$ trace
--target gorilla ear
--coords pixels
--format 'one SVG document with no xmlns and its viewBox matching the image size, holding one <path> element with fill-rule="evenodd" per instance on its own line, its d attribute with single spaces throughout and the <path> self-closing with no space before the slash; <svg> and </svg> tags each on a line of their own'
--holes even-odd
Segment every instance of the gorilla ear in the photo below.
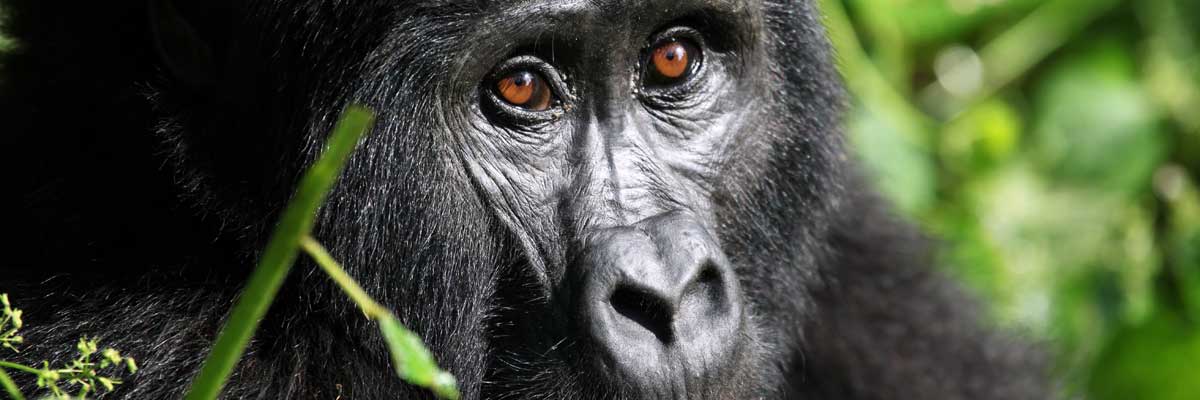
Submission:
<svg viewBox="0 0 1200 400">
<path fill-rule="evenodd" d="M 233 8 L 228 2 L 217 0 L 193 1 L 159 0 L 149 0 L 148 16 L 155 47 L 164 64 L 174 77 L 199 90 L 213 87 L 222 77 L 229 52 L 233 15 Z"/>
</svg>

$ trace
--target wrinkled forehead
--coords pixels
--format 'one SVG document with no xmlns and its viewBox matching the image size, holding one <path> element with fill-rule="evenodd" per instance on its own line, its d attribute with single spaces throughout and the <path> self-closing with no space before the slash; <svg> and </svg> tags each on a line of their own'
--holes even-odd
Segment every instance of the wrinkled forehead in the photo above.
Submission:
<svg viewBox="0 0 1200 400">
<path fill-rule="evenodd" d="M 531 17 L 542 17 L 568 21 L 602 21 L 615 24 L 629 23 L 661 16 L 694 13 L 705 13 L 736 14 L 743 13 L 760 0 L 481 0 L 481 5 L 488 9 L 509 14 L 513 13 Z"/>
</svg>

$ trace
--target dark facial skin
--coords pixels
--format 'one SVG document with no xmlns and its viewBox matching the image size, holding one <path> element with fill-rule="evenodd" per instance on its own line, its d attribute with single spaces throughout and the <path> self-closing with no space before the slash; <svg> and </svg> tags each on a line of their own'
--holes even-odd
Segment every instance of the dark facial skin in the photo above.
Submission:
<svg viewBox="0 0 1200 400">
<path fill-rule="evenodd" d="M 516 239 L 545 302 L 543 312 L 520 323 L 554 331 L 575 342 L 580 354 L 564 354 L 580 373 L 631 387 L 631 395 L 661 397 L 695 396 L 720 391 L 755 354 L 750 342 L 759 328 L 747 320 L 743 292 L 718 235 L 713 195 L 733 144 L 759 132 L 744 123 L 753 120 L 763 84 L 751 78 L 760 75 L 763 55 L 756 41 L 762 28 L 754 2 L 572 2 L 550 1 L 497 6 L 493 25 L 501 29 L 467 39 L 469 57 L 452 78 L 448 121 L 468 172 L 491 208 Z M 509 102 L 493 82 L 516 71 L 529 71 L 545 82 L 554 97 L 550 108 L 534 111 Z M 687 43 L 689 67 L 666 78 L 654 64 L 654 50 L 675 42 Z M 509 39 L 508 43 L 495 43 L 495 36 Z"/>
<path fill-rule="evenodd" d="M 26 312 L 26 347 L 16 361 L 64 360 L 80 335 L 104 334 L 104 343 L 136 357 L 143 369 L 110 397 L 136 399 L 179 398 L 201 362 L 304 167 L 316 157 L 332 124 L 347 104 L 362 103 L 378 112 L 377 124 L 356 150 L 318 219 L 314 234 L 364 287 L 426 341 L 440 365 L 455 375 L 466 399 L 1026 399 L 1048 394 L 1036 352 L 980 327 L 971 303 L 933 271 L 921 237 L 893 218 L 854 172 L 839 135 L 843 94 L 814 1 L 733 0 L 329 1 L 212 1 L 86 2 L 69 7 L 39 0 L 0 0 L 12 19 L 4 26 L 23 48 L 2 58 L 0 113 L 15 150 L 7 170 L 25 171 L 13 186 L 23 205 L 9 223 L 17 238 L 0 284 Z M 315 266 L 303 258 L 294 268 L 223 394 L 230 398 L 429 398 L 395 376 L 376 329 Z"/>
</svg>

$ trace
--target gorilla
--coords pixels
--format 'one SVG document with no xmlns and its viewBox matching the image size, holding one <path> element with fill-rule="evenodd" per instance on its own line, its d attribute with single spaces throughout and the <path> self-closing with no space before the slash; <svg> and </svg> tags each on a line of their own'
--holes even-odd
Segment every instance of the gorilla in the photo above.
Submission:
<svg viewBox="0 0 1200 400">
<path fill-rule="evenodd" d="M 929 241 L 897 219 L 868 187 L 845 148 L 838 125 L 845 98 L 814 0 L 308 0 L 59 2 L 43 0 L 3 0 L 5 32 L 17 45 L 3 59 L 0 118 L 9 146 L 5 159 L 18 209 L 5 218 L 9 232 L 0 289 L 27 311 L 26 345 L 18 361 L 68 360 L 80 335 L 93 335 L 139 360 L 142 370 L 103 398 L 178 399 L 195 375 L 304 167 L 315 160 L 335 119 L 350 103 L 368 105 L 378 116 L 319 214 L 314 234 L 368 291 L 426 341 L 441 366 L 456 375 L 465 399 L 1018 399 L 1051 396 L 1046 363 L 1035 346 L 986 326 L 970 299 L 932 268 Z M 225 398 L 427 398 L 431 395 L 396 378 L 377 330 L 310 261 L 302 260 L 289 277 L 221 396 Z"/>
</svg>

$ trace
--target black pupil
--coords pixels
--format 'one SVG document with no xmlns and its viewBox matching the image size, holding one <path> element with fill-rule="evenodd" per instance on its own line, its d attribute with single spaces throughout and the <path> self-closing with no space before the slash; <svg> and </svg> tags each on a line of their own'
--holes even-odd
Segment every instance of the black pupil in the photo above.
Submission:
<svg viewBox="0 0 1200 400">
<path fill-rule="evenodd" d="M 514 85 L 521 87 L 531 84 L 533 79 L 531 74 L 528 72 L 524 72 L 517 74 L 513 81 Z"/>
<path fill-rule="evenodd" d="M 666 60 L 673 61 L 681 57 L 682 47 L 675 47 L 669 51 L 665 54 Z"/>
</svg>

